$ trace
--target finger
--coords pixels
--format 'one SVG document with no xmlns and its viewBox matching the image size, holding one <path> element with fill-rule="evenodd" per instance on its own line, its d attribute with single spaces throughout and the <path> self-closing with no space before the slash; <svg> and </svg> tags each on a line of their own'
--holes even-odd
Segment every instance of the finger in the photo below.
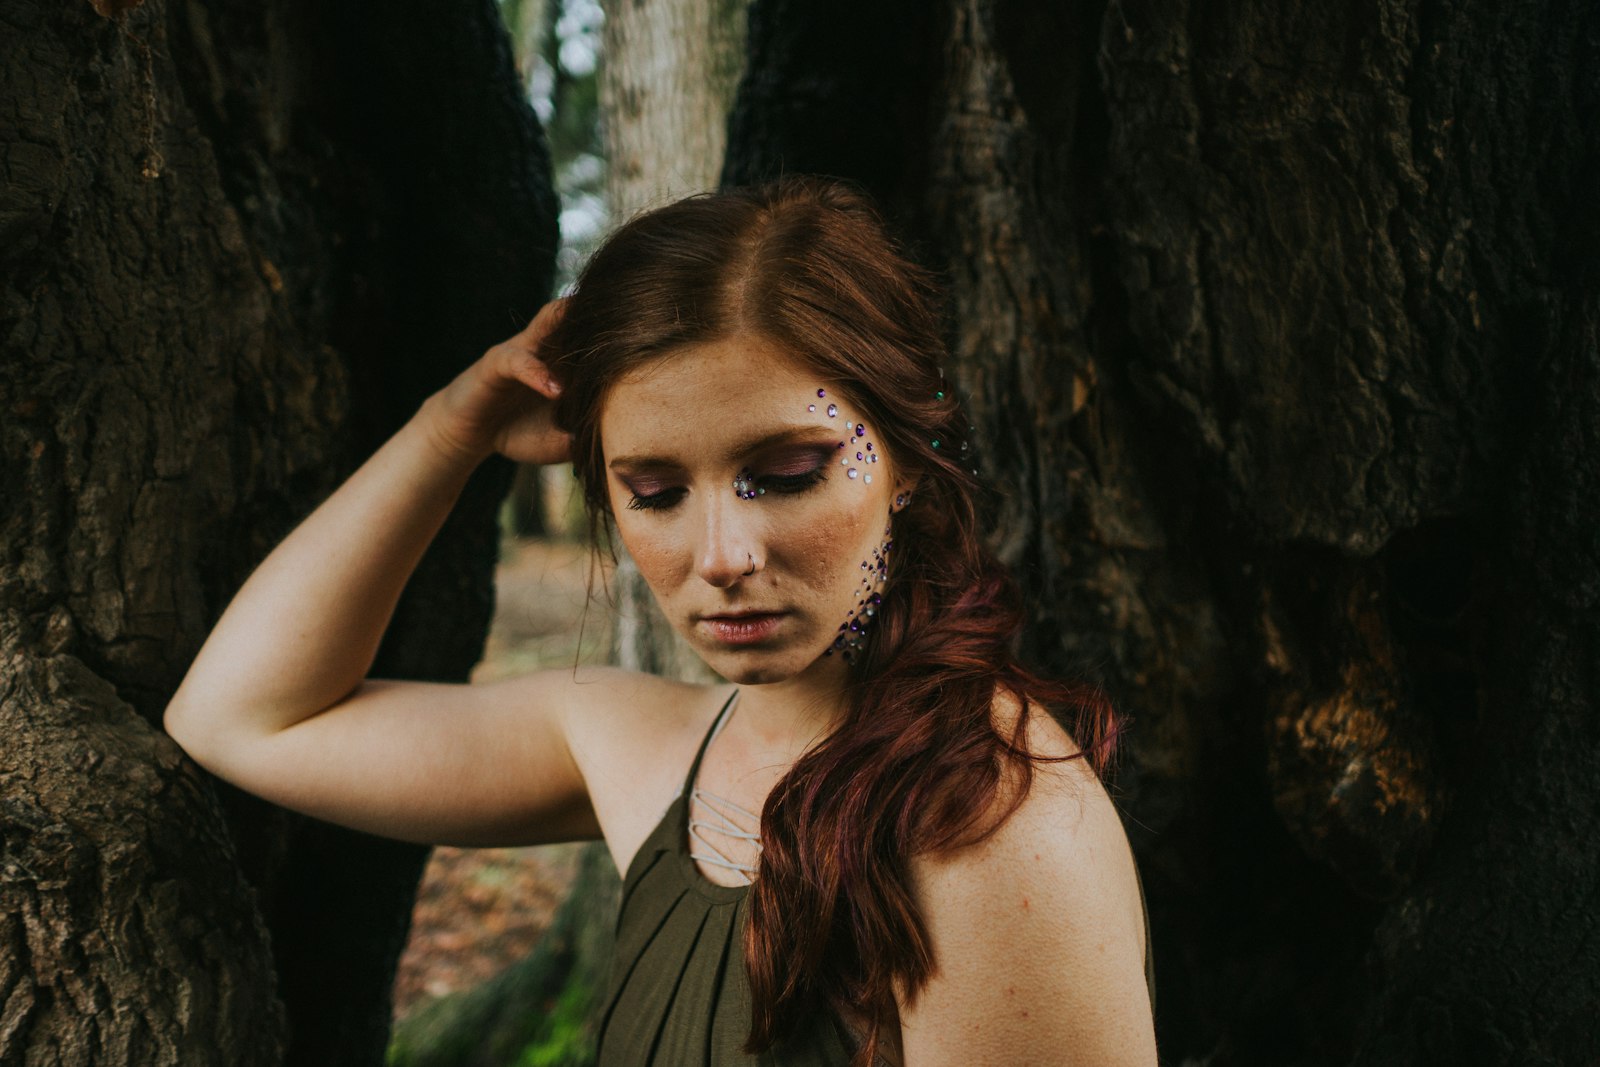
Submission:
<svg viewBox="0 0 1600 1067">
<path fill-rule="evenodd" d="M 572 436 L 551 426 L 538 431 L 526 431 L 510 436 L 502 445 L 499 451 L 518 462 L 549 465 L 570 462 L 572 451 Z"/>
<path fill-rule="evenodd" d="M 565 314 L 570 298 L 562 297 L 548 302 L 542 306 L 533 318 L 520 334 L 528 343 L 536 345 L 557 326 Z"/>
<path fill-rule="evenodd" d="M 512 365 L 511 372 L 516 379 L 547 398 L 554 399 L 560 395 L 563 389 L 545 363 L 529 353 L 521 353 Z"/>
</svg>

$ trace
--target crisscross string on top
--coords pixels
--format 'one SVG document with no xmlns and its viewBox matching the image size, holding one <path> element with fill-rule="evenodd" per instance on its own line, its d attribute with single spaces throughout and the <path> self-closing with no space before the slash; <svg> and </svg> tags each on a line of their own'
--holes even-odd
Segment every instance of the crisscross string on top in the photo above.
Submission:
<svg viewBox="0 0 1600 1067">
<path fill-rule="evenodd" d="M 688 825 L 691 842 L 690 858 L 701 863 L 737 872 L 747 885 L 753 882 L 758 867 L 732 859 L 725 850 L 737 847 L 734 842 L 753 843 L 758 853 L 760 849 L 759 816 L 732 801 L 700 788 L 696 781 L 691 783 L 690 805 Z M 728 721 L 739 695 L 737 690 L 719 716 L 704 747 L 707 752 Z"/>
</svg>

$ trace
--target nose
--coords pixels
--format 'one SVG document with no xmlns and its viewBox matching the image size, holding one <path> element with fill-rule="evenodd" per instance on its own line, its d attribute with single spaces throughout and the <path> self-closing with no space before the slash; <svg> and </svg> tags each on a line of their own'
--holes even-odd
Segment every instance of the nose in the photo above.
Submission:
<svg viewBox="0 0 1600 1067">
<path fill-rule="evenodd" d="M 729 491 L 725 499 L 709 501 L 704 508 L 703 527 L 696 557 L 697 574 L 715 588 L 727 588 L 750 574 L 760 555 L 759 548 L 757 502 L 740 499 Z"/>
</svg>

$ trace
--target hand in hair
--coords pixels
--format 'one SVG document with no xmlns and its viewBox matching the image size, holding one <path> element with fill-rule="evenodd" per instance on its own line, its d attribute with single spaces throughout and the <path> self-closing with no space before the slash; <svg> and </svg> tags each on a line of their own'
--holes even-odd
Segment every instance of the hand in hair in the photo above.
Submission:
<svg viewBox="0 0 1600 1067">
<path fill-rule="evenodd" d="M 438 394 L 430 412 L 430 436 L 436 446 L 453 458 L 480 460 L 495 452 L 519 462 L 550 464 L 568 460 L 571 438 L 554 425 L 554 400 L 561 388 L 539 356 L 540 345 L 560 320 L 566 305 L 565 298 L 546 303 L 523 331 L 492 347 Z"/>
</svg>

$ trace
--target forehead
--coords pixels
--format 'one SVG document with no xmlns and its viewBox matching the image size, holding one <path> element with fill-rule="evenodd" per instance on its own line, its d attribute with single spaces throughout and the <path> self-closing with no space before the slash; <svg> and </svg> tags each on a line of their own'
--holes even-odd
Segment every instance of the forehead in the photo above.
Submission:
<svg viewBox="0 0 1600 1067">
<path fill-rule="evenodd" d="M 816 373 L 783 348 L 757 335 L 744 334 L 670 351 L 627 374 L 608 391 L 600 413 L 601 444 L 608 456 L 648 447 L 658 449 L 668 442 L 678 449 L 735 440 L 779 426 L 815 424 L 818 418 L 806 409 L 823 386 Z"/>
</svg>

